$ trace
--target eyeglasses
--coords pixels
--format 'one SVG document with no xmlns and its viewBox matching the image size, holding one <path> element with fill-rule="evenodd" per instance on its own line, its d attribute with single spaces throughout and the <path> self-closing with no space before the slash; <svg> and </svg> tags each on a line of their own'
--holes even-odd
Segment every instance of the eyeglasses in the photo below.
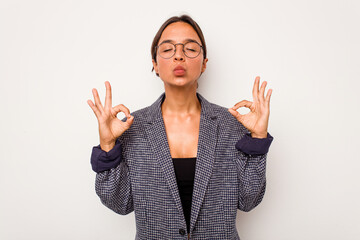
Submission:
<svg viewBox="0 0 360 240">
<path fill-rule="evenodd" d="M 183 52 L 187 58 L 195 58 L 200 54 L 202 47 L 199 43 L 195 42 L 188 42 L 184 44 L 180 43 L 175 44 L 167 42 L 164 42 L 156 47 L 157 49 L 158 55 L 163 58 L 168 59 L 174 56 L 176 52 L 176 46 L 178 45 L 182 45 L 183 47 Z"/>
</svg>

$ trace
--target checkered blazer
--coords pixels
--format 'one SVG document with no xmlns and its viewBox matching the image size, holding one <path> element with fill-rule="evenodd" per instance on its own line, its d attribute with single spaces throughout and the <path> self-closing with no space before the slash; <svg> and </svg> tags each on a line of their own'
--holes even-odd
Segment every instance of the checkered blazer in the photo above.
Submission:
<svg viewBox="0 0 360 240">
<path fill-rule="evenodd" d="M 119 214 L 125 215 L 134 211 L 136 222 L 136 239 L 162 239 L 166 240 L 187 239 L 188 235 L 171 155 L 169 148 L 161 111 L 161 105 L 165 97 L 164 92 L 152 105 L 132 113 L 134 121 L 131 127 L 118 139 L 115 147 L 108 153 L 93 149 L 92 158 L 93 168 L 99 162 L 113 164 L 117 161 L 116 165 L 106 170 L 98 172 L 96 176 L 96 192 L 104 205 Z M 190 239 L 198 240 L 213 239 L 240 239 L 236 227 L 236 219 L 237 209 L 244 211 L 249 211 L 258 205 L 262 200 L 265 190 L 266 181 L 265 177 L 266 153 L 252 155 L 239 150 L 241 145 L 238 141 L 249 134 L 248 130 L 231 115 L 226 108 L 211 103 L 197 93 L 198 98 L 201 104 L 201 113 L 198 146 L 191 212 L 190 229 Z M 120 148 L 118 156 L 112 156 L 115 148 Z"/>
</svg>

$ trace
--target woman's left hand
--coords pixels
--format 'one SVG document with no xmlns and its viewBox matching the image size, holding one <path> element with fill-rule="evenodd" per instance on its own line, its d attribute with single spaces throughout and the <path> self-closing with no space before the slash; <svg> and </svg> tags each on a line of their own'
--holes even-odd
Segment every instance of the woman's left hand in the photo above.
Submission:
<svg viewBox="0 0 360 240">
<path fill-rule="evenodd" d="M 259 86 L 260 78 L 258 75 L 255 79 L 253 90 L 253 102 L 247 101 L 248 100 L 243 100 L 234 105 L 233 107 L 228 109 L 231 114 L 250 131 L 253 138 L 267 138 L 267 133 L 268 123 L 270 111 L 270 100 L 272 89 L 268 90 L 265 98 L 264 94 L 267 82 L 265 80 L 262 84 L 259 92 Z M 250 112 L 246 114 L 241 114 L 236 110 L 241 107 L 246 107 L 250 109 Z"/>
</svg>

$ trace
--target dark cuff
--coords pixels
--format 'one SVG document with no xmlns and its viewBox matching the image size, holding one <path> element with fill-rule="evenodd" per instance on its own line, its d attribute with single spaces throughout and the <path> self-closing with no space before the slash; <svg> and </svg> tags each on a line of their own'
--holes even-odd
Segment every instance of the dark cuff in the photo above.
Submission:
<svg viewBox="0 0 360 240">
<path fill-rule="evenodd" d="M 247 132 L 236 144 L 236 149 L 237 149 L 249 155 L 259 155 L 266 154 L 268 151 L 270 146 L 273 139 L 273 138 L 268 132 L 267 134 L 267 138 L 259 139 L 261 138 L 252 138 L 251 134 Z"/>
<path fill-rule="evenodd" d="M 103 151 L 100 147 L 100 145 L 93 147 L 92 151 L 91 160 L 92 169 L 97 173 L 107 170 L 111 169 L 119 165 L 121 161 L 121 152 L 122 154 L 121 146 L 120 142 L 117 140 L 114 147 L 109 152 Z"/>
</svg>

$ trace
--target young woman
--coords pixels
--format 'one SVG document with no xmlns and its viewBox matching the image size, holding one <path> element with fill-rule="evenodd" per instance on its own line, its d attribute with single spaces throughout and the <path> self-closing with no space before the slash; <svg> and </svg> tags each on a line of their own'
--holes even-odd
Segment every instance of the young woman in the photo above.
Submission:
<svg viewBox="0 0 360 240">
<path fill-rule="evenodd" d="M 264 195 L 266 181 L 265 176 L 266 154 L 273 138 L 267 133 L 271 89 L 264 98 L 266 82 L 262 83 L 259 90 L 259 76 L 255 80 L 253 90 L 253 102 L 245 100 L 228 109 L 209 102 L 197 92 L 197 81 L 206 68 L 207 61 L 205 40 L 198 24 L 188 15 L 168 19 L 161 27 L 155 37 L 151 48 L 153 68 L 164 84 L 165 92 L 150 106 L 132 113 L 122 104 L 112 107 L 111 87 L 109 82 L 105 82 L 106 90 L 105 106 L 101 104 L 97 91 L 93 89 L 95 104 L 89 99 L 88 103 L 97 117 L 99 125 L 100 145 L 93 148 L 91 159 L 93 169 L 96 173 L 96 191 L 103 204 L 117 213 L 124 215 L 134 211 L 136 220 L 136 239 L 239 239 L 235 223 L 237 210 L 249 211 L 260 203 Z M 241 115 L 235 110 L 244 106 L 250 109 L 249 114 Z M 119 112 L 125 112 L 126 118 L 122 121 L 115 117 Z"/>
</svg>

